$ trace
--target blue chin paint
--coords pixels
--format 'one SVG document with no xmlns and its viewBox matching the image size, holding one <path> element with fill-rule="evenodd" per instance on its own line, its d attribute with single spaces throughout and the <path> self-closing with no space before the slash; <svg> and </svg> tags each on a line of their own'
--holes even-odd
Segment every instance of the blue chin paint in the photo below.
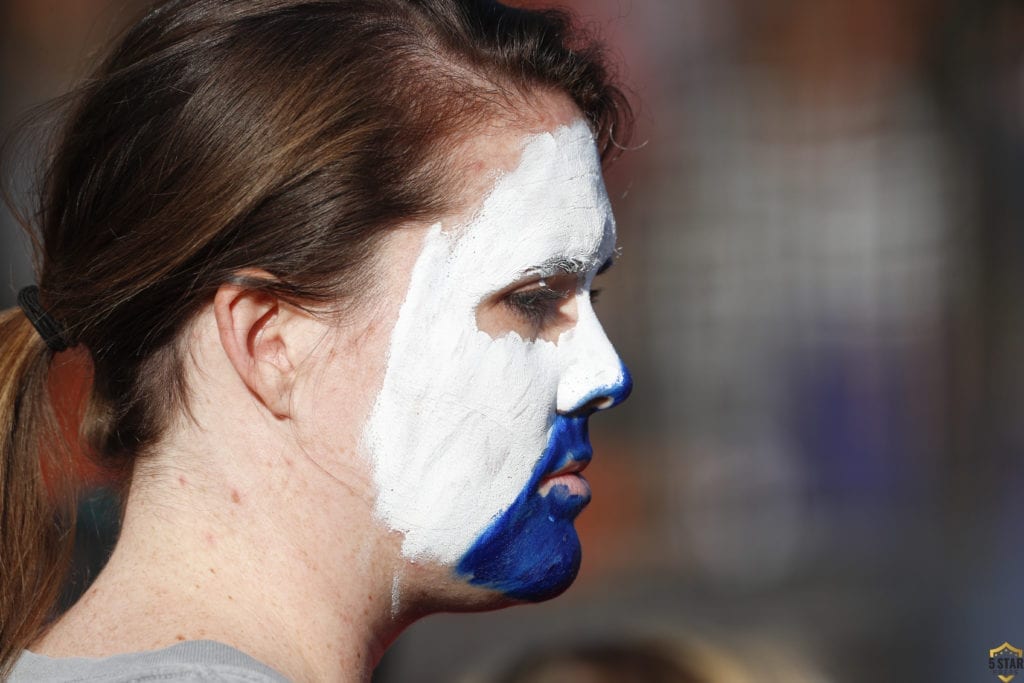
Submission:
<svg viewBox="0 0 1024 683">
<path fill-rule="evenodd" d="M 590 411 L 556 415 L 548 443 L 527 484 L 509 508 L 484 531 L 459 562 L 456 571 L 474 585 L 493 589 L 517 600 L 536 602 L 555 597 L 571 585 L 580 567 L 581 549 L 573 521 L 590 500 L 589 495 L 573 495 L 565 485 L 553 485 L 545 496 L 538 491 L 541 480 L 573 461 L 586 463 L 593 457 L 588 432 Z M 624 365 L 620 382 L 613 386 L 594 391 L 579 405 L 586 406 L 596 398 L 607 397 L 612 401 L 602 408 L 612 407 L 625 400 L 632 388 L 632 379 Z"/>
</svg>

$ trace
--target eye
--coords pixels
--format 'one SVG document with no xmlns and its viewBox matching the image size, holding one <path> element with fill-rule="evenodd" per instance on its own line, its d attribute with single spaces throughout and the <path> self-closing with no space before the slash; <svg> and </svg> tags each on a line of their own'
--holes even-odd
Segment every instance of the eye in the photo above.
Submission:
<svg viewBox="0 0 1024 683">
<path fill-rule="evenodd" d="M 570 282 L 565 283 L 554 280 L 540 280 L 534 285 L 508 293 L 503 302 L 516 316 L 536 329 L 543 329 L 556 323 L 561 315 L 561 308 L 564 302 L 574 294 L 576 282 L 574 277 Z"/>
<path fill-rule="evenodd" d="M 589 295 L 590 301 L 592 305 L 596 305 L 598 302 L 603 291 L 603 289 L 599 288 L 592 288 Z"/>
</svg>

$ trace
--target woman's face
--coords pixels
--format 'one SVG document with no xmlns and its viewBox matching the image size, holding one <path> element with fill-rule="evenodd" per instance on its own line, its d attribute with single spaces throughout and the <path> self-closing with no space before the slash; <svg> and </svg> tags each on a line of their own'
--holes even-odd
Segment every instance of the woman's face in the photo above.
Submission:
<svg viewBox="0 0 1024 683">
<path fill-rule="evenodd" d="M 580 547 L 572 522 L 591 497 L 587 484 L 577 473 L 592 458 L 586 425 L 589 413 L 621 402 L 630 390 L 630 378 L 596 317 L 589 298 L 594 277 L 611 263 L 615 249 L 615 226 L 592 133 L 578 114 L 547 125 L 542 132 L 501 132 L 481 175 L 487 179 L 469 211 L 426 230 L 391 337 L 382 384 L 365 427 L 361 445 L 372 464 L 377 516 L 391 529 L 402 533 L 402 553 L 408 561 L 443 564 L 464 580 L 520 600 L 541 600 L 557 594 L 571 584 L 580 563 Z"/>
</svg>

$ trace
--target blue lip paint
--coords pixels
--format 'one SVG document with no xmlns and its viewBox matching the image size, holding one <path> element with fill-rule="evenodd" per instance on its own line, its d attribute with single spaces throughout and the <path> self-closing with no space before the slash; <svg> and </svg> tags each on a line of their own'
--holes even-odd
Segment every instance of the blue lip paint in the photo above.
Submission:
<svg viewBox="0 0 1024 683">
<path fill-rule="evenodd" d="M 539 601 L 551 598 L 563 592 L 575 578 L 581 562 L 581 549 L 573 521 L 589 501 L 589 496 L 572 495 L 565 485 L 553 485 L 545 496 L 538 491 L 540 481 L 572 460 L 587 462 L 592 454 L 588 433 L 588 421 L 591 411 L 556 415 L 549 441 L 527 484 L 510 507 L 485 530 L 459 562 L 457 572 L 472 584 L 497 590 L 516 600 Z M 579 404 L 583 407 L 597 397 L 611 397 L 611 407 L 625 400 L 632 388 L 632 379 L 623 365 L 621 379 L 616 385 L 597 390 Z"/>
</svg>

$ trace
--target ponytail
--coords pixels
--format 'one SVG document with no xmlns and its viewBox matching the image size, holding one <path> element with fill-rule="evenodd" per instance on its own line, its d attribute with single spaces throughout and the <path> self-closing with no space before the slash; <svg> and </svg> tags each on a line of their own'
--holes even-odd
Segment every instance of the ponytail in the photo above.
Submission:
<svg viewBox="0 0 1024 683">
<path fill-rule="evenodd" d="M 38 635 L 55 603 L 69 566 L 72 548 L 74 507 L 68 494 L 65 443 L 58 428 L 48 389 L 49 368 L 53 355 L 22 311 L 16 308 L 0 312 L 0 679 L 5 678 L 17 657 Z"/>
</svg>

